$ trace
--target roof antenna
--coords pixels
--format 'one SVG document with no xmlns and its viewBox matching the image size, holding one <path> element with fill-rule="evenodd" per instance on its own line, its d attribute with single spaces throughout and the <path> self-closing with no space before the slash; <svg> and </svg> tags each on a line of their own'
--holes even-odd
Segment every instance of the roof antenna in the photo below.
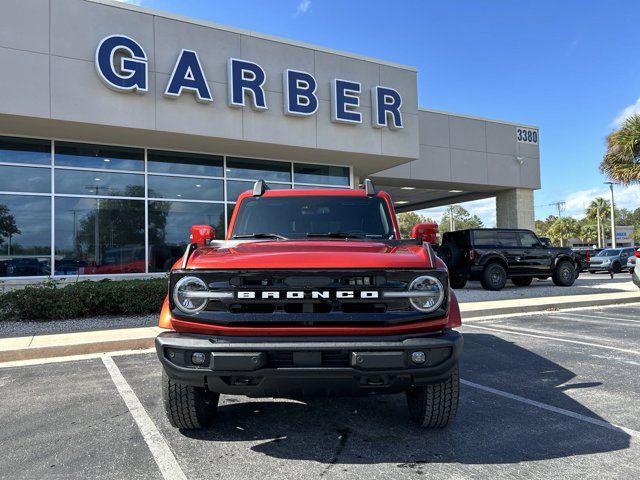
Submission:
<svg viewBox="0 0 640 480">
<path fill-rule="evenodd" d="M 362 185 L 361 186 L 362 189 L 364 189 L 367 196 L 374 196 L 376 193 L 375 187 L 372 180 L 370 179 L 365 179 Z"/>
<path fill-rule="evenodd" d="M 255 197 L 259 197 L 263 195 L 267 190 L 270 190 L 269 186 L 268 186 L 264 180 L 260 179 L 261 180 L 256 181 L 253 188 L 253 196 Z"/>
</svg>

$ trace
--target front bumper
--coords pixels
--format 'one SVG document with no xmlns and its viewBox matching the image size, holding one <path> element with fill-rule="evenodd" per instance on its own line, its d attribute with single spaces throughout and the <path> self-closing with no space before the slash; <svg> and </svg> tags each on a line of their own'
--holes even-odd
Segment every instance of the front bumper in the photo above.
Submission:
<svg viewBox="0 0 640 480">
<path fill-rule="evenodd" d="M 214 392 L 258 397 L 279 396 L 328 395 L 368 393 L 395 393 L 416 386 L 441 381 L 448 377 L 457 364 L 463 345 L 462 335 L 453 329 L 438 334 L 396 337 L 259 338 L 245 337 L 224 337 L 173 332 L 163 332 L 155 338 L 156 349 L 160 360 L 168 376 L 178 382 L 206 388 Z M 417 351 L 426 353 L 426 362 L 420 365 L 412 363 L 411 354 Z M 197 367 L 190 361 L 194 352 L 205 353 L 205 363 Z"/>
</svg>

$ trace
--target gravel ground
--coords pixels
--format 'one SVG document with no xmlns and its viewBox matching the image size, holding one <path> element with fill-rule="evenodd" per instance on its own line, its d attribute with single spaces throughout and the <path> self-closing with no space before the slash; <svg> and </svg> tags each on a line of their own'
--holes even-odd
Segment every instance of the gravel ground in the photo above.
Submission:
<svg viewBox="0 0 640 480">
<path fill-rule="evenodd" d="M 511 299 L 574 295 L 587 295 L 599 293 L 609 293 L 639 291 L 637 287 L 633 284 L 629 273 L 625 272 L 616 275 L 612 281 L 607 273 L 598 273 L 594 274 L 582 273 L 572 287 L 558 287 L 554 285 L 551 279 L 543 280 L 534 279 L 533 283 L 528 287 L 518 287 L 509 282 L 502 291 L 487 291 L 482 288 L 479 281 L 468 282 L 465 288 L 456 290 L 457 297 L 460 302 L 476 302 L 496 300 L 507 300 Z"/>
<path fill-rule="evenodd" d="M 41 334 L 69 333 L 73 332 L 99 330 L 124 328 L 153 326 L 157 325 L 158 318 L 156 314 L 152 315 L 119 317 L 107 316 L 103 317 L 85 318 L 55 321 L 32 322 L 34 321 L 22 322 L 13 321 L 5 322 L 0 322 L 0 338 L 26 336 Z"/>
</svg>

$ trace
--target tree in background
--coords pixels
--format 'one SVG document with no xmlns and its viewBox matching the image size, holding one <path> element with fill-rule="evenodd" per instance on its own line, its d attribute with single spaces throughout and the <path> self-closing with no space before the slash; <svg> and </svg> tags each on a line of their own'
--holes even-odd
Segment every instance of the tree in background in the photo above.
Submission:
<svg viewBox="0 0 640 480">
<path fill-rule="evenodd" d="M 600 228 L 600 233 L 598 233 L 596 225 L 596 237 L 595 241 L 597 242 L 599 238 L 602 239 L 599 246 L 604 245 L 604 240 L 606 237 L 606 230 L 607 220 L 610 215 L 610 202 L 602 197 L 597 197 L 589 204 L 585 211 L 585 218 L 591 221 L 597 225 L 599 218 Z"/>
<path fill-rule="evenodd" d="M 463 207 L 459 205 L 450 205 L 445 211 L 439 223 L 439 232 L 442 234 L 451 230 L 451 217 L 453 217 L 455 230 L 474 228 L 483 228 L 484 226 L 482 220 L 476 215 L 471 215 L 471 213 Z"/>
<path fill-rule="evenodd" d="M 5 237 L 7 240 L 8 245 L 12 236 L 21 233 L 19 229 L 16 224 L 14 216 L 6 205 L 0 203 L 0 247 L 5 243 Z"/>
<path fill-rule="evenodd" d="M 625 185 L 632 183 L 640 182 L 640 115 L 636 114 L 626 119 L 620 128 L 609 135 L 606 140 L 607 144 L 607 150 L 600 166 L 600 170 L 608 177 L 614 181 L 619 182 Z"/>
<path fill-rule="evenodd" d="M 584 221 L 587 219 L 582 219 L 579 223 L 579 233 L 578 237 L 585 242 L 591 244 L 596 245 L 598 240 L 598 236 L 597 225 L 592 223 L 588 223 L 588 221 Z"/>
<path fill-rule="evenodd" d="M 558 243 L 563 247 L 565 240 L 571 238 L 577 238 L 580 234 L 580 225 L 578 221 L 572 217 L 560 217 L 562 218 L 557 218 L 549 228 L 547 234 L 554 243 Z"/>
<path fill-rule="evenodd" d="M 404 212 L 397 215 L 399 225 L 402 238 L 410 238 L 410 233 L 413 226 L 420 223 L 436 223 L 433 219 L 419 214 L 415 212 Z"/>
<path fill-rule="evenodd" d="M 555 221 L 558 217 L 553 215 L 549 215 L 545 220 L 535 220 L 535 229 L 538 236 L 548 236 L 548 231 L 550 227 Z"/>
</svg>

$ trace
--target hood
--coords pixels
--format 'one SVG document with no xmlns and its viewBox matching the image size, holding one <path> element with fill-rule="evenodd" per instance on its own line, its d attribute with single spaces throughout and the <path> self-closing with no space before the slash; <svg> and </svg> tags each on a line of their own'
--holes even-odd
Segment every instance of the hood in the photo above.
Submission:
<svg viewBox="0 0 640 480">
<path fill-rule="evenodd" d="M 214 248 L 199 248 L 192 254 L 187 268 L 204 269 L 341 269 L 368 268 L 386 268 L 403 269 L 428 268 L 433 267 L 427 246 L 418 245 L 405 245 L 393 246 L 380 242 L 345 240 L 299 241 L 289 240 L 287 241 L 265 241 L 231 244 Z"/>
</svg>

